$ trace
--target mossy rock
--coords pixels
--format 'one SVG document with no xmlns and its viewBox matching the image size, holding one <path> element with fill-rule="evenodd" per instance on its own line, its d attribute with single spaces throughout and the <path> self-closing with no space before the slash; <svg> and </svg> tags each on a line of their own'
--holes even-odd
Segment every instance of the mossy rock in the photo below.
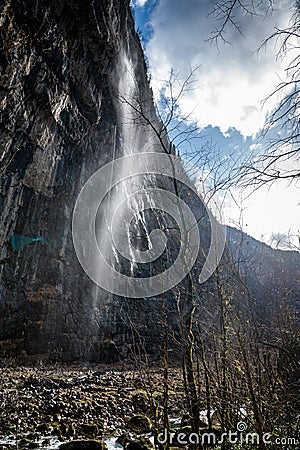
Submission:
<svg viewBox="0 0 300 450">
<path fill-rule="evenodd" d="M 84 436 L 91 438 L 93 438 L 97 437 L 99 433 L 99 429 L 97 424 L 85 423 L 80 426 L 80 433 Z"/>
<path fill-rule="evenodd" d="M 26 438 L 24 438 L 19 441 L 19 446 L 22 450 L 22 448 L 31 449 L 36 449 L 40 446 L 38 445 L 40 444 L 36 443 L 30 439 Z"/>
<path fill-rule="evenodd" d="M 35 431 L 38 433 L 45 433 L 49 431 L 50 425 L 47 423 L 39 423 L 36 427 Z"/>
<path fill-rule="evenodd" d="M 127 424 L 128 428 L 132 431 L 136 432 L 137 433 L 144 433 L 149 432 L 152 428 L 152 423 L 151 421 L 146 415 L 142 414 L 137 414 L 130 418 Z"/>
<path fill-rule="evenodd" d="M 142 392 L 139 392 L 132 395 L 132 400 L 134 407 L 137 411 L 146 412 L 148 411 L 149 407 L 149 402 L 146 393 Z"/>
<path fill-rule="evenodd" d="M 107 447 L 105 442 L 100 440 L 75 440 L 73 441 L 61 444 L 59 447 L 60 450 L 107 450 Z"/>
<path fill-rule="evenodd" d="M 146 438 L 140 438 L 142 439 L 134 440 L 127 440 L 124 448 L 127 450 L 154 450 L 154 447 L 150 440 Z"/>
<path fill-rule="evenodd" d="M 55 423 L 55 427 L 53 424 L 52 435 L 56 436 L 59 440 L 63 440 L 62 434 L 61 431 L 59 423 L 57 426 Z"/>
<path fill-rule="evenodd" d="M 103 420 L 99 419 L 98 421 L 97 419 L 98 432 L 103 432 L 105 427 L 105 422 Z"/>
<path fill-rule="evenodd" d="M 33 442 L 32 442 L 28 444 L 27 448 L 30 449 L 36 449 L 40 448 L 40 447 L 39 443 Z"/>
<path fill-rule="evenodd" d="M 129 437 L 127 433 L 123 433 L 122 435 L 117 438 L 116 443 L 120 444 L 121 445 L 125 448 L 128 441 L 129 441 Z"/>
<path fill-rule="evenodd" d="M 69 437 L 69 438 L 75 435 L 75 428 L 74 424 L 67 424 L 64 422 L 63 421 L 60 425 L 60 427 L 61 435 L 64 437 Z"/>
</svg>

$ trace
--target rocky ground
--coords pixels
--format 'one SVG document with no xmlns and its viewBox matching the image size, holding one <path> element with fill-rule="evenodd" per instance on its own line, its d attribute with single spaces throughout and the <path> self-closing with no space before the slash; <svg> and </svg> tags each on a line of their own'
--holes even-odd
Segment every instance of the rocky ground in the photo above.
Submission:
<svg viewBox="0 0 300 450">
<path fill-rule="evenodd" d="M 125 367 L 67 368 L 58 367 L 54 369 L 46 368 L 33 369 L 29 368 L 0 368 L 0 449 L 15 448 L 53 448 L 50 444 L 52 438 L 61 443 L 79 439 L 105 439 L 112 436 L 123 439 L 126 432 L 131 440 L 144 434 L 149 435 L 162 416 L 162 395 L 163 375 L 162 370 L 144 368 L 135 371 Z M 178 417 L 184 413 L 184 395 L 180 369 L 170 369 L 169 404 L 171 416 Z M 9 435 L 10 441 L 6 440 Z"/>
</svg>

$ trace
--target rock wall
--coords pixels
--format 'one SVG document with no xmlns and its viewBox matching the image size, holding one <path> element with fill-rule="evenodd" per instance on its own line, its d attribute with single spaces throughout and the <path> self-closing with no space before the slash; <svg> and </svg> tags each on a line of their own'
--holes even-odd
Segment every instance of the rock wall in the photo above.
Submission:
<svg viewBox="0 0 300 450">
<path fill-rule="evenodd" d="M 119 55 L 124 51 L 130 56 L 141 95 L 148 109 L 154 112 L 142 49 L 135 31 L 129 0 L 5 0 L 0 7 L 1 39 L 0 61 L 1 141 L 0 266 L 0 355 L 8 357 L 13 354 L 23 358 L 25 362 L 41 358 L 66 360 L 81 359 L 105 361 L 116 343 L 119 349 L 126 340 L 126 328 L 120 314 L 120 301 L 99 288 L 85 275 L 77 260 L 72 243 L 71 226 L 73 208 L 80 189 L 94 171 L 122 153 L 122 138 L 116 98 L 116 77 L 123 75 Z M 42 242 L 32 243 L 19 250 L 13 250 L 10 240 L 13 234 L 43 238 Z"/>
</svg>

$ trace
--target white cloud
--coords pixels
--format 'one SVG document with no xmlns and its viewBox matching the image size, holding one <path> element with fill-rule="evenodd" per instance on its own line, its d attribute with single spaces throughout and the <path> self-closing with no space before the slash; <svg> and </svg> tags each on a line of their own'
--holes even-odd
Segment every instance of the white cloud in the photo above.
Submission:
<svg viewBox="0 0 300 450">
<path fill-rule="evenodd" d="M 290 184 L 286 181 L 281 180 L 273 184 L 272 186 L 266 185 L 255 191 L 250 187 L 243 190 L 235 189 L 231 190 L 232 196 L 231 202 L 229 197 L 224 209 L 224 213 L 227 224 L 242 229 L 250 235 L 269 244 L 276 245 L 276 239 L 273 239 L 274 236 L 299 236 L 300 213 L 299 196 L 299 187 Z M 298 239 L 292 238 L 294 244 L 299 246 Z"/>
<path fill-rule="evenodd" d="M 179 69 L 183 75 L 187 73 L 188 64 L 194 65 L 198 64 L 202 65 L 197 76 L 199 80 L 195 89 L 189 93 L 181 104 L 182 111 L 186 114 L 194 109 L 194 116 L 202 128 L 209 124 L 220 127 L 223 132 L 232 126 L 238 129 L 245 135 L 251 135 L 256 133 L 263 125 L 265 113 L 262 109 L 262 101 L 278 83 L 285 76 L 282 61 L 276 59 L 274 50 L 272 46 L 257 54 L 255 50 L 259 47 L 262 40 L 271 34 L 275 24 L 279 26 L 286 24 L 289 16 L 289 11 L 287 7 L 281 7 L 271 15 L 267 15 L 264 20 L 260 17 L 249 18 L 241 15 L 238 19 L 245 33 L 245 38 L 240 35 L 233 29 L 229 29 L 227 36 L 232 45 L 221 45 L 219 49 L 214 45 L 205 42 L 216 25 L 212 18 L 208 16 L 212 2 L 200 2 L 196 0 L 172 0 L 161 0 L 153 13 L 151 24 L 153 28 L 153 35 L 147 47 L 147 55 L 149 60 L 154 90 L 158 90 L 159 84 L 155 80 L 168 79 L 168 73 L 171 67 Z M 273 103 L 269 103 L 269 108 L 274 106 L 275 98 Z M 285 4 L 287 0 L 281 0 Z"/>
<path fill-rule="evenodd" d="M 213 4 L 212 0 L 160 0 L 152 15 L 151 24 L 153 28 L 153 35 L 147 46 L 147 55 L 150 65 L 154 94 L 157 95 L 162 80 L 168 79 L 170 68 L 179 69 L 183 78 L 187 74 L 189 65 L 202 65 L 197 75 L 198 80 L 196 88 L 188 94 L 180 105 L 185 115 L 194 110 L 194 116 L 201 127 L 211 126 L 219 127 L 225 136 L 229 136 L 228 129 L 234 127 L 245 135 L 254 135 L 263 127 L 266 110 L 262 110 L 262 102 L 285 76 L 285 62 L 276 58 L 276 50 L 273 43 L 260 52 L 256 52 L 262 41 L 274 31 L 274 26 L 284 27 L 289 20 L 291 2 L 287 0 L 278 0 L 277 9 L 273 14 L 265 17 L 252 17 L 241 15 L 237 18 L 243 29 L 245 37 L 240 36 L 234 29 L 228 29 L 226 37 L 233 45 L 220 45 L 219 49 L 205 41 L 217 24 L 208 14 Z M 295 185 L 289 185 L 285 180 L 271 185 L 267 185 L 257 190 L 248 198 L 251 188 L 242 191 L 234 188 L 233 194 L 239 206 L 233 201 L 226 205 L 224 213 L 227 218 L 226 223 L 238 226 L 241 219 L 239 208 L 243 209 L 241 228 L 251 235 L 270 244 L 271 234 L 286 235 L 293 233 L 297 234 L 300 221 L 299 206 L 299 191 Z M 259 149 L 263 151 L 262 144 L 254 141 L 250 149 L 253 152 Z M 279 99 L 274 97 L 268 104 L 269 109 L 273 108 Z"/>
<path fill-rule="evenodd" d="M 135 0 L 135 6 L 140 7 L 142 7 L 146 4 L 147 0 Z"/>
</svg>

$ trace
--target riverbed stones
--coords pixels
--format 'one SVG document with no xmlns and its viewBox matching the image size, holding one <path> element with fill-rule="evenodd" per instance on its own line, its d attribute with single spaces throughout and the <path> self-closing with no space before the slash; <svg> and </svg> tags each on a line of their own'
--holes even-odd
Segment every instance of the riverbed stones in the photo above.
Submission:
<svg viewBox="0 0 300 450">
<path fill-rule="evenodd" d="M 118 369 L 95 372 L 95 368 L 87 369 L 64 368 L 63 369 L 52 368 L 40 370 L 29 368 L 21 368 L 13 370 L 1 368 L 1 377 L 0 402 L 3 406 L 3 412 L 0 416 L 0 438 L 5 441 L 10 436 L 18 435 L 19 439 L 25 438 L 41 442 L 46 439 L 54 438 L 56 442 L 83 439 L 102 439 L 106 436 L 120 436 L 126 432 L 131 432 L 130 440 L 137 440 L 144 430 L 147 434 L 152 426 L 151 420 L 134 404 L 134 395 L 136 394 L 135 379 L 139 377 L 139 373 L 128 369 Z M 170 391 L 169 402 L 170 410 L 184 409 L 184 392 L 181 380 L 179 378 L 180 369 L 170 369 Z M 162 380 L 160 372 L 151 369 L 151 381 L 155 387 L 155 392 L 162 392 Z M 60 412 L 52 413 L 53 404 L 60 404 Z M 48 449 L 47 444 L 41 444 L 41 448 Z M 96 437 L 89 432 L 96 432 L 96 426 L 98 430 Z M 128 427 L 133 425 L 134 430 Z M 111 387 L 108 383 L 113 382 Z"/>
</svg>

